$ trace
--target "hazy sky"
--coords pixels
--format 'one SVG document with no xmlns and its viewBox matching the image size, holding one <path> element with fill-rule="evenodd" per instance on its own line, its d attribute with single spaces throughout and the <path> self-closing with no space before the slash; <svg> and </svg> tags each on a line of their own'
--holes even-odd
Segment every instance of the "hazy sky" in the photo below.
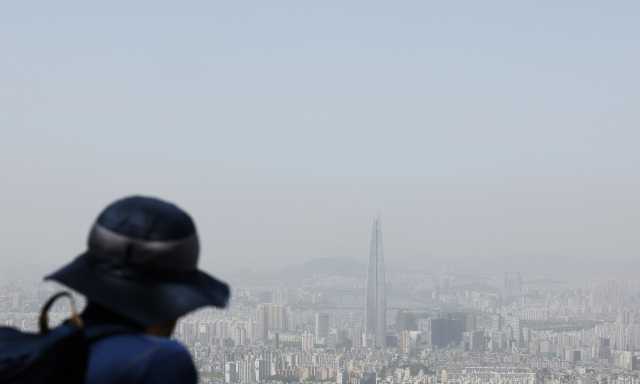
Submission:
<svg viewBox="0 0 640 384">
<path fill-rule="evenodd" d="M 527 251 L 614 259 L 640 256 L 640 2 L 296 2 L 4 2 L 0 3 L 0 260 L 5 266 L 35 263 L 62 264 L 83 251 L 89 226 L 103 207 L 115 199 L 132 194 L 152 195 L 175 202 L 193 215 L 202 238 L 202 267 L 214 273 L 248 267 L 257 271 L 334 255 L 339 244 L 340 253 L 366 262 L 373 211 L 380 211 L 387 261 L 426 253 L 451 260 L 505 256 Z"/>
</svg>

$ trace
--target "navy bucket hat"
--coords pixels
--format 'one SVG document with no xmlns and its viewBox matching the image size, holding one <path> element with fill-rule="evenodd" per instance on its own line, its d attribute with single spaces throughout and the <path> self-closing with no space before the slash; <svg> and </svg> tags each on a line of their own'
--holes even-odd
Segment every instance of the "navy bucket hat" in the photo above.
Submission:
<svg viewBox="0 0 640 384">
<path fill-rule="evenodd" d="M 45 278 L 57 281 L 83 294 L 89 299 L 141 325 L 156 325 L 168 323 L 197 308 L 208 305 L 223 307 L 227 306 L 229 295 L 228 285 L 197 269 L 199 246 L 195 225 L 189 215 L 174 205 L 154 198 L 134 196 L 117 201 L 106 208 L 99 216 L 90 231 L 87 250 L 68 265 Z"/>
</svg>

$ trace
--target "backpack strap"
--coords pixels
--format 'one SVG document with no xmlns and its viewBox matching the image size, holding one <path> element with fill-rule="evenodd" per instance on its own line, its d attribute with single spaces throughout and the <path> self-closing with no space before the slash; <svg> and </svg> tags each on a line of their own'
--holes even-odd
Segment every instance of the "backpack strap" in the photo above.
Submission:
<svg viewBox="0 0 640 384">
<path fill-rule="evenodd" d="M 82 329 L 84 325 L 82 318 L 78 315 L 74 298 L 69 291 L 62 291 L 57 293 L 47 300 L 43 307 L 39 318 L 40 334 L 45 335 L 49 333 L 50 329 L 48 323 L 48 312 L 50 308 L 55 302 L 59 298 L 65 296 L 69 298 L 71 306 L 71 317 L 66 321 L 76 327 Z"/>
<path fill-rule="evenodd" d="M 13 383 L 79 384 L 84 382 L 91 344 L 106 337 L 129 333 L 140 333 L 140 329 L 124 324 L 93 324 L 87 320 L 86 324 L 78 314 L 75 301 L 70 292 L 62 291 L 52 296 L 44 305 L 39 318 L 40 334 L 33 334 L 23 333 L 11 328 L 0 328 L 0 384 Z M 59 327 L 50 329 L 48 322 L 48 312 L 56 300 L 64 296 L 70 299 L 72 316 Z"/>
</svg>

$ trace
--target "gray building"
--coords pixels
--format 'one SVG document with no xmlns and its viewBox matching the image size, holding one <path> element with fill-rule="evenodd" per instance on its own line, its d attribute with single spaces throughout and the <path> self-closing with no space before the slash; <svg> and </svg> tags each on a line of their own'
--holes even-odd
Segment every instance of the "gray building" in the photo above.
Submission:
<svg viewBox="0 0 640 384">
<path fill-rule="evenodd" d="M 329 328 L 329 315 L 326 313 L 316 313 L 315 318 L 315 338 L 317 343 L 322 339 L 326 338 L 328 334 Z"/>
<path fill-rule="evenodd" d="M 237 367 L 235 362 L 227 362 L 225 365 L 225 382 L 230 383 L 237 382 L 238 380 Z"/>
<path fill-rule="evenodd" d="M 367 281 L 365 311 L 366 315 L 365 324 L 365 332 L 375 336 L 375 344 L 377 348 L 386 348 L 386 297 L 385 274 L 380 218 L 379 214 L 375 214 L 373 221 Z"/>
</svg>

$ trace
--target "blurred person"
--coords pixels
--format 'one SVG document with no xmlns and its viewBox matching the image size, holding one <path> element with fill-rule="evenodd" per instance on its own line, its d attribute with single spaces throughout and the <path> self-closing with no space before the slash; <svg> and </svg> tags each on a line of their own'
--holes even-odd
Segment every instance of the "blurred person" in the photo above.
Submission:
<svg viewBox="0 0 640 384">
<path fill-rule="evenodd" d="M 169 338 L 178 318 L 195 309 L 208 305 L 223 307 L 228 304 L 229 290 L 227 285 L 197 269 L 199 244 L 195 226 L 189 215 L 175 205 L 153 198 L 136 196 L 122 199 L 108 206 L 99 216 L 90 231 L 87 251 L 66 266 L 47 277 L 69 287 L 86 296 L 88 304 L 81 316 L 81 326 L 90 342 L 84 375 L 86 384 L 121 383 L 192 384 L 197 382 L 196 369 L 185 347 Z"/>
</svg>

